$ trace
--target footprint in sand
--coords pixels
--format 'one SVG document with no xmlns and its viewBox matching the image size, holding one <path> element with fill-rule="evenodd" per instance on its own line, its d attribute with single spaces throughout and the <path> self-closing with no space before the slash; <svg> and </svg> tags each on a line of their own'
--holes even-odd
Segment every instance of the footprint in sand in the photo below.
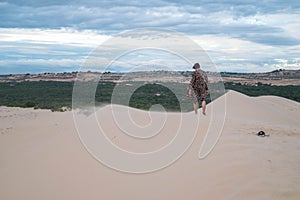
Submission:
<svg viewBox="0 0 300 200">
<path fill-rule="evenodd" d="M 7 134 L 12 130 L 12 127 L 6 127 L 8 128 L 4 128 L 0 129 L 1 134 L 4 134 L 2 135 Z"/>
</svg>

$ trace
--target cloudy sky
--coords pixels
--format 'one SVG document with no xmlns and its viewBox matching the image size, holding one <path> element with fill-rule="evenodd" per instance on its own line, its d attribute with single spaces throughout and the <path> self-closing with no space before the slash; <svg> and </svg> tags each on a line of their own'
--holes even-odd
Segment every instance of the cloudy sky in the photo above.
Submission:
<svg viewBox="0 0 300 200">
<path fill-rule="evenodd" d="M 282 0 L 239 0 L 230 0 L 226 1 L 220 0 L 211 1 L 207 0 L 172 1 L 168 0 L 148 1 L 73 0 L 74 1 L 58 0 L 49 1 L 45 0 L 0 0 L 0 74 L 21 73 L 32 73 L 76 71 L 83 65 L 94 50 L 101 48 L 101 44 L 124 31 L 145 28 L 154 28 L 165 29 L 178 32 L 197 43 L 207 54 L 219 71 L 252 72 L 272 71 L 279 68 L 292 69 L 300 69 L 300 0 Z M 155 60 L 165 65 L 172 64 L 172 69 L 181 70 L 191 70 L 191 66 L 177 60 L 161 51 L 140 51 L 122 58 L 118 62 L 122 71 L 126 71 L 126 64 L 133 62 L 137 64 L 142 61 L 151 63 Z"/>
</svg>

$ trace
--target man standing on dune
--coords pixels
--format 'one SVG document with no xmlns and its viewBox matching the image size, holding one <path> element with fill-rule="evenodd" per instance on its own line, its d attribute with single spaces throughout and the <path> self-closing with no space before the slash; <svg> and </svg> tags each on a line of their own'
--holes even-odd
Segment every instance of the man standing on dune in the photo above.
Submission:
<svg viewBox="0 0 300 200">
<path fill-rule="evenodd" d="M 193 67 L 195 70 L 192 75 L 192 79 L 191 79 L 189 87 L 191 91 L 189 91 L 193 94 L 189 96 L 193 97 L 192 98 L 194 109 L 196 115 L 198 113 L 199 103 L 197 102 L 201 102 L 202 107 L 202 111 L 203 115 L 206 115 L 206 101 L 205 99 L 208 93 L 208 79 L 206 73 L 200 68 L 200 64 L 199 63 L 195 63 Z"/>
</svg>

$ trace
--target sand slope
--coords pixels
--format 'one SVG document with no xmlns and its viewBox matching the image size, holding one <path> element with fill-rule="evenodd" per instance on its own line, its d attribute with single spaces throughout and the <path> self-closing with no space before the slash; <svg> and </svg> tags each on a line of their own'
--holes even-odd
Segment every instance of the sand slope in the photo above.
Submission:
<svg viewBox="0 0 300 200">
<path fill-rule="evenodd" d="M 210 115 L 212 107 L 217 108 L 222 105 L 225 95 L 209 105 L 206 117 L 190 113 L 184 114 L 190 121 L 190 127 L 194 127 L 195 119 L 200 119 L 195 140 L 187 152 L 173 165 L 153 173 L 135 175 L 116 171 L 109 168 L 100 163 L 89 154 L 80 141 L 74 125 L 72 112 L 54 113 L 50 111 L 15 108 L 0 107 L 0 199 L 91 199 L 193 199 L 300 199 L 300 125 L 298 121 L 300 117 L 300 104 L 283 98 L 270 96 L 253 98 L 230 90 L 226 95 L 226 118 L 223 130 L 218 143 L 209 156 L 202 160 L 198 160 L 198 153 L 211 119 Z M 130 151 L 147 152 L 161 147 L 173 138 L 180 120 L 180 113 L 152 113 L 152 119 L 165 119 L 166 123 L 160 133 L 149 140 L 136 140 L 123 134 L 113 120 L 112 108 L 117 116 L 125 121 L 128 117 L 128 108 L 121 106 L 114 105 L 102 108 L 96 113 L 108 136 L 115 144 Z M 149 113 L 129 108 L 130 116 L 141 128 L 151 122 Z M 270 133 L 270 137 L 262 138 L 255 135 L 260 129 Z"/>
</svg>

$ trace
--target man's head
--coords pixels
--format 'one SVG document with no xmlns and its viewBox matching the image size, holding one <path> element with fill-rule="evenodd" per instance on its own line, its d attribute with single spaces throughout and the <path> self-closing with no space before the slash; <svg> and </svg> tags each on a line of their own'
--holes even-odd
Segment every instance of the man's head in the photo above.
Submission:
<svg viewBox="0 0 300 200">
<path fill-rule="evenodd" d="M 193 69 L 199 69 L 200 68 L 200 64 L 199 63 L 195 63 L 193 67 Z"/>
</svg>

